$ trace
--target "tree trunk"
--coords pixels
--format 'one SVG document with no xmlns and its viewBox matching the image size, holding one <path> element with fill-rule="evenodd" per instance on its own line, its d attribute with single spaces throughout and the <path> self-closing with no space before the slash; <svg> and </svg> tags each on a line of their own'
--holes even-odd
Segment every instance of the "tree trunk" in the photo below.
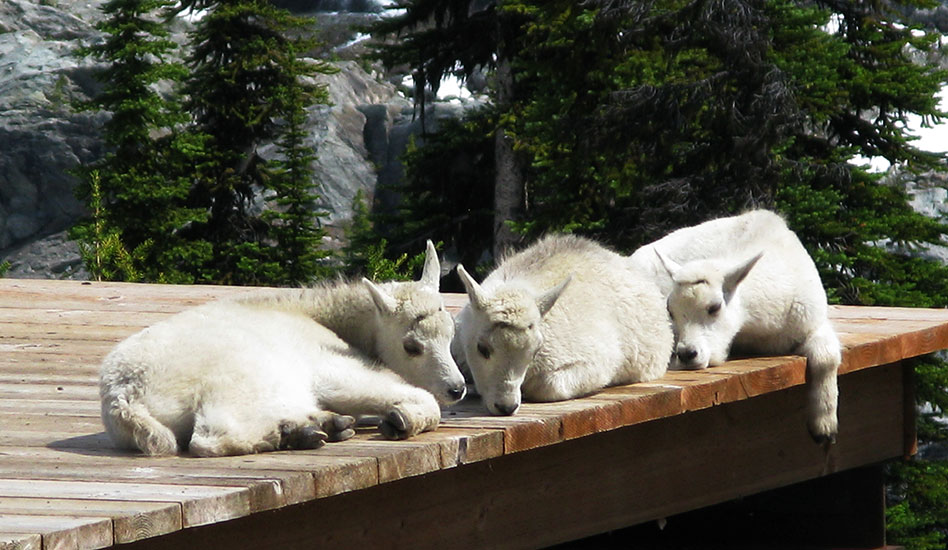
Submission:
<svg viewBox="0 0 948 550">
<path fill-rule="evenodd" d="M 523 175 L 515 157 L 512 141 L 508 138 L 504 129 L 498 125 L 495 135 L 495 178 L 494 201 L 494 238 L 493 253 L 496 261 L 520 242 L 520 235 L 511 229 L 507 221 L 519 221 L 523 209 L 524 193 Z M 498 60 L 496 72 L 497 82 L 497 102 L 501 112 L 508 107 L 513 93 L 513 75 L 508 60 L 501 53 Z"/>
</svg>

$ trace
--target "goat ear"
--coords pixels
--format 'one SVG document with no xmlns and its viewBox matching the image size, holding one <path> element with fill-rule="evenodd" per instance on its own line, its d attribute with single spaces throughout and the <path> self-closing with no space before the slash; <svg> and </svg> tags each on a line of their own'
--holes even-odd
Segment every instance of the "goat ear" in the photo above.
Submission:
<svg viewBox="0 0 948 550">
<path fill-rule="evenodd" d="M 483 292 L 480 286 L 466 271 L 462 264 L 457 264 L 457 273 L 468 295 L 471 306 L 482 311 L 485 300 Z"/>
<path fill-rule="evenodd" d="M 439 291 L 441 275 L 441 268 L 437 252 L 431 240 L 427 240 L 426 245 L 426 255 L 422 275 L 420 281 L 423 286 L 435 292 Z"/>
<path fill-rule="evenodd" d="M 573 275 L 569 275 L 565 280 L 555 287 L 547 291 L 536 299 L 536 304 L 541 316 L 545 316 L 555 303 L 572 279 Z"/>
<path fill-rule="evenodd" d="M 680 270 L 681 266 L 678 263 L 664 255 L 657 247 L 652 247 L 662 266 L 668 274 L 670 278 L 674 279 L 676 274 Z"/>
<path fill-rule="evenodd" d="M 762 251 L 749 259 L 736 265 L 725 275 L 722 289 L 726 299 L 729 300 L 738 286 L 746 277 L 754 266 L 762 256 Z"/>
<path fill-rule="evenodd" d="M 392 296 L 380 287 L 366 278 L 362 278 L 362 282 L 368 290 L 378 310 L 383 314 L 390 314 L 394 312 L 397 307 L 397 303 L 393 296 Z"/>
</svg>

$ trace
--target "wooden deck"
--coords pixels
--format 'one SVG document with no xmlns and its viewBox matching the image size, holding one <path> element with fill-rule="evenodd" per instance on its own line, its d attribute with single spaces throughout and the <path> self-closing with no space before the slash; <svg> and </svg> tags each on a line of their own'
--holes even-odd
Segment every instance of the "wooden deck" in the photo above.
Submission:
<svg viewBox="0 0 948 550">
<path fill-rule="evenodd" d="M 758 358 L 734 361 L 702 372 L 671 372 L 656 382 L 609 389 L 587 398 L 562 403 L 526 404 L 515 417 L 491 417 L 472 400 L 445 412 L 440 429 L 403 442 L 386 441 L 369 429 L 321 449 L 224 458 L 149 458 L 115 451 L 100 425 L 97 374 L 100 360 L 117 341 L 184 308 L 246 289 L 0 279 L 0 548 L 73 549 L 132 543 L 127 548 L 233 548 L 524 547 L 547 545 L 666 516 L 910 454 L 915 448 L 909 367 L 902 360 L 948 347 L 948 310 L 834 307 L 831 315 L 845 347 L 841 376 L 840 441 L 827 452 L 808 440 L 803 413 L 804 359 L 797 357 Z M 446 300 L 457 309 L 463 296 L 449 295 Z"/>
</svg>

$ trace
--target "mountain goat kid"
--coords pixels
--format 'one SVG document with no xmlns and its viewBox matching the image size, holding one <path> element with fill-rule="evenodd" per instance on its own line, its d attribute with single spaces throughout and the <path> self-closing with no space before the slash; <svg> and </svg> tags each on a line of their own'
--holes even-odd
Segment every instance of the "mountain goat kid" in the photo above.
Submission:
<svg viewBox="0 0 948 550">
<path fill-rule="evenodd" d="M 532 401 L 558 401 L 590 394 L 605 387 L 655 379 L 665 373 L 674 340 L 662 295 L 653 282 L 643 276 L 636 280 L 621 256 L 589 240 L 573 236 L 548 236 L 530 247 L 504 260 L 479 286 L 460 265 L 457 270 L 471 301 L 459 314 L 456 337 L 452 345 L 455 356 L 465 361 L 488 410 L 493 414 L 512 415 L 519 409 L 521 398 Z"/>
<path fill-rule="evenodd" d="M 236 455 L 284 449 L 318 448 L 326 441 L 345 440 L 353 435 L 354 416 L 369 415 L 382 417 L 380 428 L 385 436 L 399 440 L 436 427 L 440 421 L 440 403 L 448 404 L 464 397 L 464 380 L 449 352 L 454 326 L 438 292 L 440 265 L 430 241 L 421 282 L 374 284 L 367 280 L 357 283 L 339 282 L 309 289 L 265 291 L 194 307 L 145 329 L 122 342 L 105 358 L 99 375 L 103 423 L 114 442 L 122 448 L 137 449 L 149 455 L 168 455 L 185 448 L 194 456 Z"/>
<path fill-rule="evenodd" d="M 816 267 L 797 237 L 777 214 L 764 210 L 754 210 L 738 216 L 717 219 L 676 231 L 637 250 L 630 258 L 632 265 L 654 276 L 667 297 L 667 305 L 676 334 L 675 358 L 678 368 L 699 369 L 724 363 L 732 348 L 743 353 L 764 354 L 798 353 L 807 357 L 808 393 L 808 430 L 818 443 L 834 443 L 838 431 L 837 408 L 838 399 L 837 372 L 841 359 L 840 344 L 828 318 L 827 298 Z"/>
</svg>

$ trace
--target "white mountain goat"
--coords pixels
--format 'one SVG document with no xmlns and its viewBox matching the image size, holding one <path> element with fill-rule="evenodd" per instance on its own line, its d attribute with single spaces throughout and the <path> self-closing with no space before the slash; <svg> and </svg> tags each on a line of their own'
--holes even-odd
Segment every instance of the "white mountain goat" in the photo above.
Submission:
<svg viewBox="0 0 948 550">
<path fill-rule="evenodd" d="M 758 209 L 739 216 L 717 219 L 676 231 L 637 250 L 631 257 L 630 263 L 654 276 L 667 296 L 667 305 L 676 333 L 675 357 L 678 368 L 699 369 L 724 363 L 733 347 L 737 352 L 759 354 L 799 354 L 807 357 L 808 391 L 808 430 L 818 443 L 834 442 L 838 430 L 837 409 L 837 372 L 841 359 L 840 344 L 828 318 L 827 299 L 816 267 L 797 237 L 776 213 Z"/>
<path fill-rule="evenodd" d="M 648 278 L 636 275 L 626 267 L 625 258 L 589 240 L 573 236 L 548 236 L 521 252 L 506 258 L 479 286 L 461 266 L 457 268 L 470 300 L 458 317 L 457 333 L 452 348 L 459 362 L 465 362 L 489 412 L 509 416 L 518 410 L 522 398 L 531 401 L 559 401 L 589 394 L 608 386 L 651 380 L 665 373 L 673 343 L 673 335 L 660 291 Z"/>
<path fill-rule="evenodd" d="M 317 448 L 327 441 L 343 440 L 353 435 L 354 416 L 381 416 L 380 429 L 386 437 L 398 439 L 436 428 L 440 420 L 439 402 L 447 404 L 464 397 L 464 380 L 449 352 L 454 326 L 438 292 L 440 265 L 430 242 L 421 282 L 374 284 L 366 280 L 356 283 L 340 282 L 302 290 L 261 291 L 247 296 L 209 303 L 180 313 L 124 340 L 105 358 L 101 370 L 102 421 L 114 442 L 122 448 L 138 449 L 149 455 L 168 455 L 187 448 L 195 456 L 237 455 L 282 449 Z"/>
</svg>

